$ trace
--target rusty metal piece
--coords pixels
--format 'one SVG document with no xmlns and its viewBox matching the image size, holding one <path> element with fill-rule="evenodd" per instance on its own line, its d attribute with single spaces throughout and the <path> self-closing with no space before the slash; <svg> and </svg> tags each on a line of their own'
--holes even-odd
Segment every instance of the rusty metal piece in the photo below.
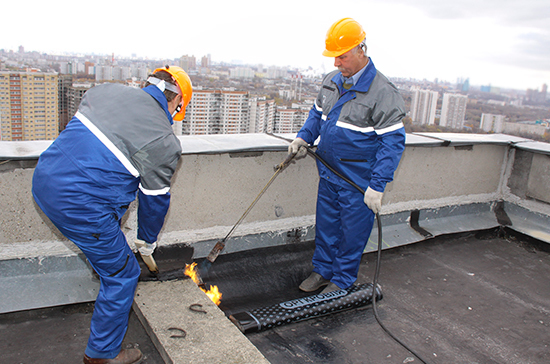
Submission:
<svg viewBox="0 0 550 364">
<path fill-rule="evenodd" d="M 203 307 L 202 304 L 198 304 L 198 303 L 196 304 L 192 304 L 189 306 L 189 310 L 196 312 L 198 312 L 206 314 L 207 312 L 201 308 Z"/>
<path fill-rule="evenodd" d="M 179 334 L 173 334 L 169 337 L 174 338 L 185 338 L 187 334 L 186 331 L 180 328 L 175 327 L 171 327 L 167 329 L 170 331 L 178 331 L 181 333 Z"/>
<path fill-rule="evenodd" d="M 219 240 L 209 254 L 206 259 L 212 263 L 213 263 L 224 248 L 225 246 L 225 242 L 224 244 L 225 239 L 221 240 Z"/>
</svg>

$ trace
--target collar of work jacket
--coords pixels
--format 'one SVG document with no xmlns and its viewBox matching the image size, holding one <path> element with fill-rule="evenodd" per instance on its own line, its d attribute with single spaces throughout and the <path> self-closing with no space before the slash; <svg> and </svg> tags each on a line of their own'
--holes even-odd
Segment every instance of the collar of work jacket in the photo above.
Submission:
<svg viewBox="0 0 550 364">
<path fill-rule="evenodd" d="M 144 91 L 153 97 L 159 104 L 165 112 L 170 123 L 171 124 L 173 124 L 173 119 L 168 109 L 168 105 L 167 100 L 163 92 L 157 87 L 153 85 L 150 85 L 142 89 Z"/>
<path fill-rule="evenodd" d="M 341 72 L 336 73 L 331 79 L 339 88 L 341 95 L 352 91 L 365 92 L 369 90 L 371 84 L 375 77 L 377 72 L 373 62 L 369 56 L 369 61 L 363 73 L 360 77 L 348 91 L 343 88 L 343 78 Z"/>
</svg>

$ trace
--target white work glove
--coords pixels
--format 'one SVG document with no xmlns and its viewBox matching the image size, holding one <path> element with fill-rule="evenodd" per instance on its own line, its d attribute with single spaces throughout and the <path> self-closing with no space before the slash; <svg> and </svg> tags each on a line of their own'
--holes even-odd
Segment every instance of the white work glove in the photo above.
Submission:
<svg viewBox="0 0 550 364">
<path fill-rule="evenodd" d="M 374 190 L 369 187 L 368 187 L 364 195 L 364 203 L 376 214 L 381 210 L 381 206 L 382 202 L 383 192 L 379 192 Z"/>
<path fill-rule="evenodd" d="M 142 240 L 136 238 L 135 243 L 136 247 L 138 248 L 139 252 L 142 256 L 151 256 L 156 248 L 157 247 L 157 243 L 156 242 L 152 243 L 148 243 Z"/>
<path fill-rule="evenodd" d="M 307 151 L 306 147 L 308 146 L 308 143 L 304 141 L 304 140 L 300 138 L 297 138 L 289 145 L 288 149 L 288 153 L 291 154 L 295 155 L 294 159 L 298 160 L 303 158 L 307 155 Z"/>
</svg>

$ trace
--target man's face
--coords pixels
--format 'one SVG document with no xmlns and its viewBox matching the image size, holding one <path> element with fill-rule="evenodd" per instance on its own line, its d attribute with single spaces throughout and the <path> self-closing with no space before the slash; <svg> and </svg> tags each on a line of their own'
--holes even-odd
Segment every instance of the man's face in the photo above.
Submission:
<svg viewBox="0 0 550 364">
<path fill-rule="evenodd" d="M 340 56 L 335 58 L 334 66 L 337 67 L 344 77 L 349 77 L 353 75 L 363 68 L 366 64 L 366 57 L 362 53 L 362 52 L 357 50 L 357 48 L 353 48 L 353 49 L 347 52 Z"/>
</svg>

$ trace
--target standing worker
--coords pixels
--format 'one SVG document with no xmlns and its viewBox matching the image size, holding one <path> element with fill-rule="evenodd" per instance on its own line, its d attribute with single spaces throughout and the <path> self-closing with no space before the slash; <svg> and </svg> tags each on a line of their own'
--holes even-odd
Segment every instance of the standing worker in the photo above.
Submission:
<svg viewBox="0 0 550 364">
<path fill-rule="evenodd" d="M 305 146 L 311 145 L 321 136 L 316 153 L 335 170 L 352 181 L 366 191 L 364 195 L 321 163 L 317 163 L 320 177 L 316 210 L 316 244 L 312 261 L 314 269 L 310 276 L 301 283 L 300 289 L 308 293 L 326 287 L 321 293 L 348 288 L 356 281 L 362 254 L 372 230 L 375 214 L 380 211 L 383 194 L 386 184 L 392 180 L 405 146 L 405 132 L 402 120 L 405 115 L 404 102 L 397 89 L 383 74 L 378 71 L 366 53 L 365 33 L 361 25 L 351 18 L 343 18 L 332 25 L 326 34 L 326 48 L 322 55 L 335 58 L 334 64 L 337 69 L 324 77 L 321 89 L 305 123 L 289 147 L 289 154 L 295 154 L 297 159 L 305 157 L 307 153 Z"/>
<path fill-rule="evenodd" d="M 138 227 L 136 244 L 143 255 L 151 255 L 155 248 L 157 237 L 163 225 L 170 201 L 170 183 L 182 151 L 180 142 L 171 129 L 173 121 L 183 120 L 186 107 L 192 97 L 192 83 L 184 70 L 175 66 L 155 69 L 142 90 L 118 84 L 102 84 L 87 91 L 82 100 L 78 111 L 66 128 L 40 157 L 34 173 L 32 190 L 35 201 L 61 233 L 81 249 L 95 271 L 99 274 L 101 282 L 90 326 L 90 334 L 83 361 L 90 364 L 115 363 L 139 363 L 143 356 L 139 349 L 120 349 L 128 326 L 129 315 L 140 273 L 140 267 L 120 227 L 121 219 L 131 202 L 138 196 Z"/>
</svg>

